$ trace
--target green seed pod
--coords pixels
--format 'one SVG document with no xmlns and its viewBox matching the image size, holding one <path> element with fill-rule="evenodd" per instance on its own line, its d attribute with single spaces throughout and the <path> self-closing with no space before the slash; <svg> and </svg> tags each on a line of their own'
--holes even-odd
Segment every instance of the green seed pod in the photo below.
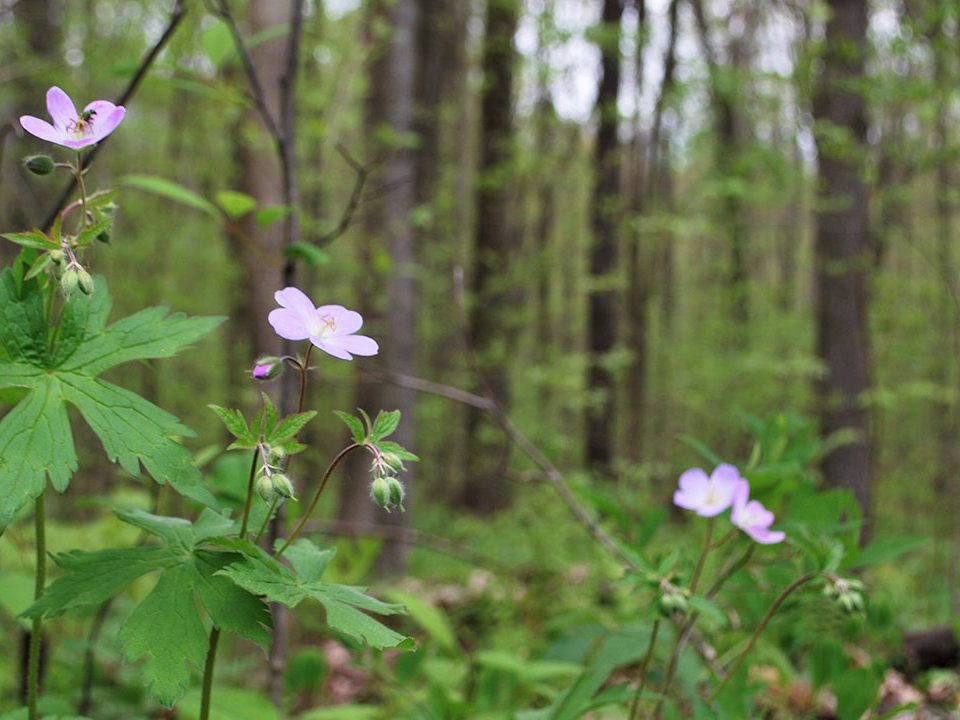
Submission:
<svg viewBox="0 0 960 720">
<path fill-rule="evenodd" d="M 61 249 L 57 249 L 49 251 L 49 255 L 52 262 L 60 266 L 66 259 L 65 254 Z"/>
<path fill-rule="evenodd" d="M 82 269 L 78 271 L 78 284 L 80 289 L 84 294 L 89 296 L 93 294 L 94 290 L 94 282 L 92 277 L 86 270 Z"/>
<path fill-rule="evenodd" d="M 23 163 L 27 170 L 36 175 L 41 176 L 48 175 L 54 171 L 55 166 L 53 159 L 46 155 L 35 155 L 24 158 Z"/>
<path fill-rule="evenodd" d="M 60 282 L 61 286 L 61 289 L 65 296 L 70 296 L 77 290 L 80 279 L 79 272 L 71 268 L 67 270 L 62 274 Z"/>
</svg>

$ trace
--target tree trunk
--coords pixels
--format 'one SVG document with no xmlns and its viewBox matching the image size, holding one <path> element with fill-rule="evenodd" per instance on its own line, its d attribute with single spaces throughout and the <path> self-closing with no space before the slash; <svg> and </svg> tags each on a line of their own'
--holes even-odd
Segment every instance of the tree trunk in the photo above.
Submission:
<svg viewBox="0 0 960 720">
<path fill-rule="evenodd" d="M 819 194 L 815 248 L 815 287 L 816 351 L 826 371 L 816 388 L 822 433 L 828 437 L 841 430 L 854 430 L 857 438 L 833 451 L 821 463 L 827 486 L 852 489 L 862 509 L 865 521 L 861 539 L 868 539 L 872 482 L 870 420 L 863 396 L 870 384 L 867 273 L 870 266 L 868 195 L 857 158 L 865 144 L 867 123 L 865 98 L 855 90 L 863 81 L 867 22 L 867 0 L 830 0 L 823 67 L 814 104 L 815 121 L 846 132 L 855 148 L 845 147 L 838 152 L 817 136 Z"/>
<path fill-rule="evenodd" d="M 379 15 L 390 30 L 384 46 L 375 50 L 375 58 L 371 66 L 366 124 L 368 137 L 390 137 L 398 140 L 380 149 L 386 154 L 379 179 L 388 190 L 379 201 L 368 207 L 365 226 L 368 243 L 376 242 L 373 238 L 384 239 L 392 270 L 386 280 L 386 307 L 379 335 L 381 350 L 378 364 L 389 371 L 407 375 L 416 375 L 418 354 L 416 320 L 418 292 L 415 281 L 416 257 L 410 215 L 415 205 L 416 169 L 414 154 L 402 139 L 414 131 L 414 104 L 417 63 L 417 32 L 420 10 L 417 0 L 395 0 L 374 3 L 374 23 Z M 391 383 L 360 385 L 358 400 L 361 407 L 372 414 L 380 410 L 401 410 L 402 420 L 392 439 L 411 450 L 415 446 L 416 393 Z M 373 518 L 379 523 L 407 528 L 410 515 L 399 512 L 388 514 L 372 507 L 367 492 L 370 482 L 368 458 L 358 456 L 353 466 L 353 479 L 341 496 L 341 519 Z M 408 544 L 403 542 L 385 543 L 378 560 L 378 567 L 383 573 L 394 574 L 403 571 Z M 409 466 L 402 478 L 407 487 L 407 510 L 411 507 L 413 470 Z M 365 309 L 372 310 L 373 288 L 368 288 L 361 302 Z"/>
<path fill-rule="evenodd" d="M 509 330 L 505 319 L 512 303 L 511 281 L 508 268 L 515 246 L 509 215 L 510 173 L 513 164 L 512 119 L 515 54 L 513 39 L 518 23 L 519 9 L 517 0 L 488 0 L 483 59 L 483 88 L 481 106 L 480 165 L 476 188 L 477 216 L 473 278 L 473 303 L 470 314 L 470 336 L 480 375 L 480 391 L 506 406 L 510 399 L 507 368 L 509 358 Z M 511 498 L 510 487 L 504 473 L 508 462 L 509 446 L 502 433 L 482 410 L 471 408 L 467 415 L 467 470 L 461 500 L 464 506 L 480 514 L 492 513 L 509 505 Z"/>
<path fill-rule="evenodd" d="M 619 120 L 617 98 L 620 86 L 620 29 L 624 6 L 623 0 L 603 0 L 601 27 L 601 72 L 595 109 L 598 120 L 598 127 L 594 155 L 595 181 L 592 204 L 592 245 L 590 255 L 590 287 L 588 317 L 588 344 L 589 360 L 587 387 L 593 398 L 588 410 L 586 430 L 586 460 L 589 468 L 608 476 L 612 469 L 615 446 L 615 376 L 608 364 L 617 338 L 617 294 L 614 287 L 618 258 L 618 233 L 622 212 L 621 184 L 620 180 L 621 152 L 617 135 Z"/>
</svg>

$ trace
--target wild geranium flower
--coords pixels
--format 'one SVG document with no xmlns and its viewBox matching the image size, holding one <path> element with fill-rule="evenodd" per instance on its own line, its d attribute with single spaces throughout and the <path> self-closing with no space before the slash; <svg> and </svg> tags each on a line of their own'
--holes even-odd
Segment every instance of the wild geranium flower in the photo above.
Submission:
<svg viewBox="0 0 960 720">
<path fill-rule="evenodd" d="M 104 100 L 96 100 L 86 105 L 82 111 L 78 113 L 72 100 L 61 88 L 54 86 L 49 89 L 46 96 L 47 108 L 53 124 L 39 118 L 27 115 L 20 117 L 20 125 L 29 133 L 41 139 L 73 149 L 79 149 L 95 144 L 113 132 L 125 116 L 125 108 Z"/>
<path fill-rule="evenodd" d="M 785 537 L 785 533 L 781 531 L 773 531 L 769 529 L 774 521 L 774 515 L 757 500 L 748 500 L 749 494 L 749 483 L 742 478 L 735 489 L 731 519 L 733 523 L 760 544 L 774 544 L 783 541 Z"/>
<path fill-rule="evenodd" d="M 275 293 L 275 299 L 282 307 L 270 312 L 268 318 L 276 333 L 281 337 L 296 341 L 309 339 L 314 346 L 335 357 L 352 361 L 353 355 L 368 356 L 377 355 L 379 348 L 377 342 L 370 337 L 354 334 L 364 325 L 361 314 L 339 305 L 327 305 L 315 307 L 310 299 L 298 288 L 288 287 Z"/>
<path fill-rule="evenodd" d="M 713 517 L 728 509 L 733 503 L 734 493 L 741 478 L 737 468 L 728 464 L 722 464 L 717 466 L 709 478 L 702 468 L 694 468 L 686 471 L 679 477 L 679 488 L 674 494 L 674 505 L 691 510 L 704 517 Z"/>
</svg>

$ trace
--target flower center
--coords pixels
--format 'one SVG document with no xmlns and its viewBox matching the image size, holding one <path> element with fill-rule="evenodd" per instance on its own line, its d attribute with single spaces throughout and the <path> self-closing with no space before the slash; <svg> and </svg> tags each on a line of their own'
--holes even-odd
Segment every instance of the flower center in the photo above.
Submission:
<svg viewBox="0 0 960 720">
<path fill-rule="evenodd" d="M 315 325 L 313 334 L 317 337 L 322 337 L 327 334 L 335 332 L 336 328 L 336 319 L 330 315 L 320 315 L 318 318 L 319 324 Z"/>
<path fill-rule="evenodd" d="M 75 137 L 80 139 L 93 132 L 93 120 L 96 114 L 95 110 L 83 111 L 78 117 L 70 121 L 66 127 L 66 131 Z"/>
</svg>

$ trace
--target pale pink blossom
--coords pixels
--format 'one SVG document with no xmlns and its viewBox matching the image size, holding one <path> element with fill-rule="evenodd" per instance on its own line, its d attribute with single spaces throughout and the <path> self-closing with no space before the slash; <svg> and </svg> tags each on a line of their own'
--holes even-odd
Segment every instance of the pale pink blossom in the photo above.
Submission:
<svg viewBox="0 0 960 720">
<path fill-rule="evenodd" d="M 104 100 L 96 100 L 85 106 L 82 112 L 78 113 L 72 100 L 61 88 L 54 86 L 49 89 L 46 96 L 47 109 L 53 123 L 28 115 L 20 116 L 20 124 L 27 132 L 43 140 L 74 149 L 80 149 L 95 144 L 113 132 L 125 117 L 125 108 Z"/>
<path fill-rule="evenodd" d="M 761 544 L 775 544 L 781 542 L 785 539 L 785 533 L 781 531 L 773 531 L 769 529 L 774 521 L 774 515 L 757 500 L 748 500 L 749 494 L 749 483 L 745 480 L 740 480 L 735 490 L 731 518 L 732 522 L 757 542 Z"/>
<path fill-rule="evenodd" d="M 737 468 L 728 464 L 722 464 L 717 466 L 709 478 L 702 468 L 694 468 L 686 471 L 679 477 L 679 488 L 674 494 L 674 505 L 691 510 L 704 517 L 713 517 L 731 507 L 737 485 L 741 478 Z"/>
<path fill-rule="evenodd" d="M 352 360 L 353 355 L 368 356 L 377 355 L 379 348 L 377 342 L 370 337 L 354 334 L 364 325 L 361 314 L 339 305 L 326 305 L 315 307 L 309 297 L 297 288 L 289 287 L 275 293 L 275 299 L 281 307 L 270 312 L 267 319 L 280 337 L 296 341 L 309 339 L 312 344 L 332 356 L 346 360 Z"/>
</svg>

